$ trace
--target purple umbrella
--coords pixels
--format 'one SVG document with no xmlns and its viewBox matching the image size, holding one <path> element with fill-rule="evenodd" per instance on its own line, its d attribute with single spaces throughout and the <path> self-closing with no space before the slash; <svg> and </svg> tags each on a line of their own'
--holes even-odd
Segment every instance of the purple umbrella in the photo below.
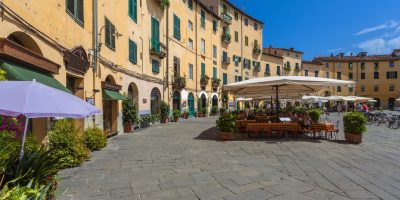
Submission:
<svg viewBox="0 0 400 200">
<path fill-rule="evenodd" d="M 26 118 L 21 150 L 21 158 L 22 158 L 24 151 L 23 152 L 29 118 L 59 117 L 72 118 L 84 118 L 101 112 L 100 110 L 79 98 L 71 94 L 65 92 L 42 84 L 34 80 L 32 81 L 0 81 L 0 114 L 15 117 L 19 115 L 24 115 Z"/>
</svg>

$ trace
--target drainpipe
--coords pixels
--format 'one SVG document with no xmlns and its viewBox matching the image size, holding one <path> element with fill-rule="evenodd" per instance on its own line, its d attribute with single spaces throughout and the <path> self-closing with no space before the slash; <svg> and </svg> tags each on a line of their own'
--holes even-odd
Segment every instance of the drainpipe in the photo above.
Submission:
<svg viewBox="0 0 400 200">
<path fill-rule="evenodd" d="M 167 52 L 166 61 L 166 73 L 165 71 L 166 80 L 163 81 L 163 88 L 167 88 L 168 105 L 170 104 L 170 100 L 169 95 L 170 91 L 169 84 L 169 59 L 170 61 L 169 55 L 170 51 L 169 53 L 170 46 L 169 48 L 169 7 L 167 7 L 166 10 L 166 20 L 165 18 L 166 24 L 166 37 L 165 35 L 166 41 Z M 165 92 L 163 92 L 163 99 L 165 102 Z"/>
<path fill-rule="evenodd" d="M 93 59 L 93 93 L 96 88 L 96 81 L 97 69 L 97 65 L 98 47 L 98 1 L 96 0 L 92 0 L 92 23 L 93 23 L 92 27 L 93 31 L 92 35 L 92 39 Z M 96 101 L 96 96 L 97 95 L 93 94 L 93 99 L 95 103 Z M 93 125 L 95 125 L 95 117 L 93 117 Z"/>
<path fill-rule="evenodd" d="M 197 32 L 198 26 L 198 18 L 197 14 L 195 16 L 195 41 L 196 47 L 195 51 L 196 51 L 195 57 L 196 55 L 195 62 L 196 62 L 195 65 L 196 70 L 195 71 L 195 75 L 196 79 L 195 80 L 196 85 L 195 89 L 196 91 L 196 95 L 199 99 L 198 94 L 198 63 L 198 30 Z M 195 14 L 196 12 L 197 13 L 198 7 L 198 2 L 196 2 L 195 7 Z M 197 102 L 196 100 L 196 104 L 197 106 Z"/>
</svg>

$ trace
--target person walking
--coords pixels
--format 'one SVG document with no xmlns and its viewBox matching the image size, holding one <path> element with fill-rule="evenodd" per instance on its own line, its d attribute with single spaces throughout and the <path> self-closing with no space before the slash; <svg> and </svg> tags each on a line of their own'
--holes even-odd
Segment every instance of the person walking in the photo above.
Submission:
<svg viewBox="0 0 400 200">
<path fill-rule="evenodd" d="M 339 116 L 342 111 L 342 106 L 339 102 L 337 105 L 337 110 Z"/>
</svg>

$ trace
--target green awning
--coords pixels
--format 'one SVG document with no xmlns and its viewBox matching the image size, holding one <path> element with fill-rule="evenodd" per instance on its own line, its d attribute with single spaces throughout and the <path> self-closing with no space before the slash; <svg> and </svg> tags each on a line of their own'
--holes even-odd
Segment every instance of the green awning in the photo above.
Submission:
<svg viewBox="0 0 400 200">
<path fill-rule="evenodd" d="M 104 89 L 103 92 L 103 99 L 106 100 L 124 100 L 126 97 L 117 91 L 110 90 Z"/>
<path fill-rule="evenodd" d="M 34 79 L 38 82 L 51 87 L 70 93 L 71 93 L 68 89 L 53 77 L 49 74 L 27 67 L 22 66 L 22 65 L 11 62 L 1 59 L 0 60 L 0 69 L 2 69 L 7 72 L 6 77 L 8 80 L 25 81 L 31 81 Z"/>
</svg>

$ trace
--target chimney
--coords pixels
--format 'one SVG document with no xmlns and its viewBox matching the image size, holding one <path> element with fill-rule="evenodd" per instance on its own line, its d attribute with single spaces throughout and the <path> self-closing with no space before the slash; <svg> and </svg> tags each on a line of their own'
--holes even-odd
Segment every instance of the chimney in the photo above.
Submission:
<svg viewBox="0 0 400 200">
<path fill-rule="evenodd" d="M 344 57 L 344 53 L 340 53 L 339 52 L 338 57 L 343 58 Z"/>
<path fill-rule="evenodd" d="M 392 55 L 395 57 L 400 57 L 400 49 L 394 49 Z"/>
<path fill-rule="evenodd" d="M 351 58 L 353 55 L 352 51 L 350 54 Z"/>
<path fill-rule="evenodd" d="M 367 56 L 367 52 L 359 52 L 358 55 L 358 57 L 366 57 Z"/>
<path fill-rule="evenodd" d="M 294 51 L 294 48 L 292 47 L 291 46 L 290 51 Z"/>
</svg>

